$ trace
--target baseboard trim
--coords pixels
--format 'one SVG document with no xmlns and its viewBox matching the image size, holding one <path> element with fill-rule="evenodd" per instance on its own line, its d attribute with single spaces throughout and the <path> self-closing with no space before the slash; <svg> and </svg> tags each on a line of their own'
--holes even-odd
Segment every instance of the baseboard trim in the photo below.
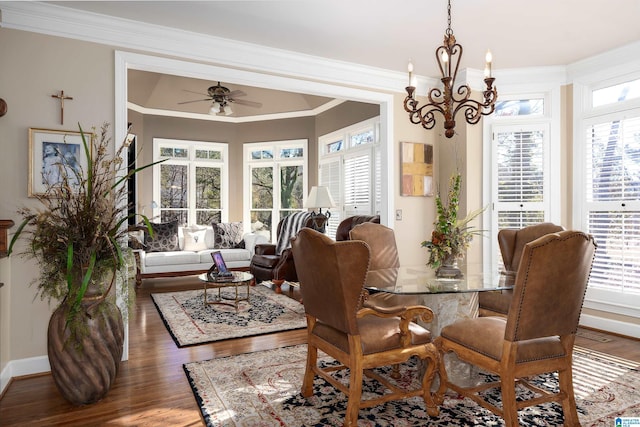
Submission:
<svg viewBox="0 0 640 427">
<path fill-rule="evenodd" d="M 0 395 L 2 395 L 12 379 L 19 377 L 43 373 L 51 371 L 48 356 L 38 356 L 40 357 L 35 357 L 10 361 L 5 367 L 0 374 Z"/>
<path fill-rule="evenodd" d="M 628 337 L 640 339 L 640 325 L 596 316 L 583 313 L 580 318 L 580 326 L 583 326 Z"/>
</svg>

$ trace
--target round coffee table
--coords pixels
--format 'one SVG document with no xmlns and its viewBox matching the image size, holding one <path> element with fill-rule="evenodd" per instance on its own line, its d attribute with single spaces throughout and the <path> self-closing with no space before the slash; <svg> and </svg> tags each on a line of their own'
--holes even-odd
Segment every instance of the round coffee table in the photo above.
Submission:
<svg viewBox="0 0 640 427">
<path fill-rule="evenodd" d="M 239 304 L 240 302 L 245 301 L 249 302 L 250 290 L 250 286 L 254 276 L 248 272 L 240 271 L 233 271 L 232 276 L 212 279 L 207 273 L 200 274 L 198 277 L 204 284 L 204 304 L 207 305 L 219 304 L 231 306 L 238 310 Z M 232 286 L 235 290 L 235 298 L 222 297 L 221 290 Z M 210 301 L 207 296 L 207 289 L 218 289 L 217 297 L 215 295 L 215 299 Z M 241 286 L 246 286 L 246 297 L 239 295 L 238 290 Z"/>
</svg>

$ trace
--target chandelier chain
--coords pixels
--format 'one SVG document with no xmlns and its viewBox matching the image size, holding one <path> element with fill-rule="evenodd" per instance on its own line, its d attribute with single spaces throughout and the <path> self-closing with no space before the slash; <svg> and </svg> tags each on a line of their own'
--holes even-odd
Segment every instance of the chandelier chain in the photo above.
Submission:
<svg viewBox="0 0 640 427">
<path fill-rule="evenodd" d="M 453 34 L 453 32 L 451 26 L 451 2 L 452 1 L 448 0 L 448 5 L 447 9 L 448 17 L 448 27 L 446 31 L 446 35 L 449 36 Z"/>
</svg>

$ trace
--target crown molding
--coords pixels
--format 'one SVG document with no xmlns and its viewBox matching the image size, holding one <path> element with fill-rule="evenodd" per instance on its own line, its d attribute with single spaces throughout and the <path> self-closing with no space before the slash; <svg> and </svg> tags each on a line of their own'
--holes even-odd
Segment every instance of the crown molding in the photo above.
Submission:
<svg viewBox="0 0 640 427">
<path fill-rule="evenodd" d="M 131 102 L 127 102 L 127 108 L 133 111 L 146 115 L 150 115 L 190 119 L 232 123 L 244 123 L 307 117 L 313 117 L 345 102 L 344 100 L 334 99 L 314 109 L 309 110 L 288 112 L 238 117 L 184 112 L 171 110 L 148 108 Z"/>
<path fill-rule="evenodd" d="M 570 81 L 587 84 L 595 80 L 604 80 L 625 74 L 630 70 L 632 71 L 640 69 L 640 40 L 617 48 L 576 62 L 571 64 L 567 67 L 567 73 Z"/>
</svg>

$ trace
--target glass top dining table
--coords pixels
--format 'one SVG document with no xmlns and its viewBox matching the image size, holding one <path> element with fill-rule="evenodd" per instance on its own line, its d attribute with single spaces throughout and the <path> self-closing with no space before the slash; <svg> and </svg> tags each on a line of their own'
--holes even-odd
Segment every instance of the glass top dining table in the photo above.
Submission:
<svg viewBox="0 0 640 427">
<path fill-rule="evenodd" d="M 434 312 L 434 319 L 428 324 L 423 324 L 435 337 L 439 335 L 442 328 L 459 320 L 474 318 L 479 315 L 478 296 L 480 292 L 513 289 L 514 275 L 497 272 L 481 273 L 480 265 L 472 265 L 463 267 L 464 276 L 460 279 L 444 278 L 437 278 L 434 270 L 426 266 L 409 266 L 396 268 L 373 270 L 369 271 L 365 280 L 365 287 L 372 294 L 376 292 L 384 292 L 398 297 L 395 303 L 404 304 L 417 304 L 429 307 Z M 444 355 L 444 361 L 449 377 L 454 379 L 454 383 L 469 386 L 478 384 L 478 375 L 474 367 L 461 361 L 453 354 Z"/>
<path fill-rule="evenodd" d="M 365 283 L 366 288 L 371 291 L 381 291 L 401 295 L 418 295 L 491 291 L 513 289 L 514 277 L 497 271 L 488 273 L 474 272 L 466 272 L 463 277 L 458 279 L 450 278 L 437 278 L 434 270 L 426 266 L 408 266 L 404 267 L 373 270 L 368 272 Z"/>
</svg>

